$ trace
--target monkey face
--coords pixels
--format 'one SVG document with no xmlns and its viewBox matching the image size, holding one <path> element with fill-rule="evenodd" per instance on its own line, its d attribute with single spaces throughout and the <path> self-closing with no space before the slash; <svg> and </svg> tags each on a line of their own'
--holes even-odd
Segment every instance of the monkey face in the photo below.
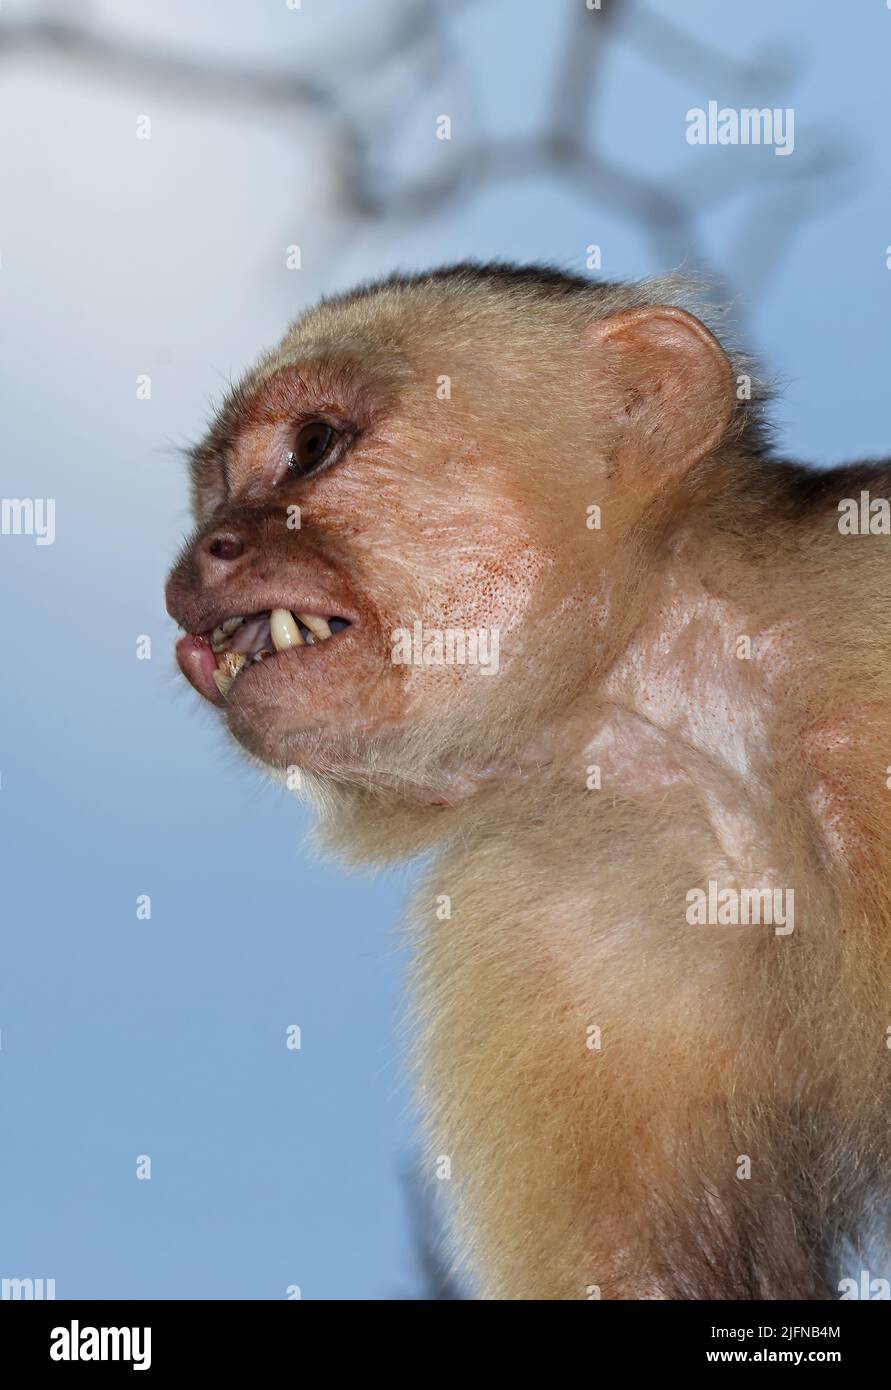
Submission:
<svg viewBox="0 0 891 1390">
<path fill-rule="evenodd" d="M 465 742 L 519 646 L 524 622 L 553 554 L 526 511 L 515 468 L 491 437 L 484 448 L 466 413 L 444 410 L 439 424 L 429 376 L 398 363 L 381 365 L 371 344 L 361 357 L 326 347 L 257 375 L 237 392 L 194 457 L 194 490 L 199 526 L 170 576 L 167 607 L 186 632 L 176 646 L 180 668 L 198 692 L 219 709 L 233 735 L 255 756 L 274 767 L 406 783 L 417 771 L 418 747 Z"/>
<path fill-rule="evenodd" d="M 186 631 L 177 648 L 180 667 L 199 693 L 220 709 L 232 734 L 254 755 L 273 768 L 295 766 L 348 783 L 416 789 L 427 802 L 451 798 L 441 790 L 539 753 L 597 667 L 605 664 L 644 601 L 641 557 L 682 478 L 713 450 L 732 414 L 729 364 L 708 330 L 681 310 L 657 306 L 594 319 L 583 302 L 573 318 L 561 297 L 556 303 L 481 291 L 447 275 L 440 283 L 359 293 L 311 311 L 233 392 L 192 461 L 197 532 L 173 570 L 168 587 L 168 609 Z M 587 525 L 592 503 L 609 518 L 602 532 Z"/>
</svg>

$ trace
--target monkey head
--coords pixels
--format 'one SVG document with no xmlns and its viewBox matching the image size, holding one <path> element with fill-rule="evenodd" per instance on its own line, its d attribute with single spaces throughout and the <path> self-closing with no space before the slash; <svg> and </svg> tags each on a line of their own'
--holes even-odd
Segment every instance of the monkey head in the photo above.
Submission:
<svg viewBox="0 0 891 1390">
<path fill-rule="evenodd" d="M 633 288 L 600 286 L 552 272 L 463 266 L 409 279 L 394 279 L 327 302 L 309 312 L 233 391 L 191 460 L 196 531 L 174 568 L 167 589 L 169 611 L 186 632 L 176 647 L 181 670 L 249 753 L 273 770 L 294 767 L 338 787 L 396 795 L 424 807 L 452 804 L 499 770 L 518 768 L 602 670 L 645 599 L 639 582 L 641 549 L 659 543 L 675 497 L 709 481 L 706 470 L 735 415 L 730 366 L 709 330 L 680 307 L 635 302 Z"/>
</svg>

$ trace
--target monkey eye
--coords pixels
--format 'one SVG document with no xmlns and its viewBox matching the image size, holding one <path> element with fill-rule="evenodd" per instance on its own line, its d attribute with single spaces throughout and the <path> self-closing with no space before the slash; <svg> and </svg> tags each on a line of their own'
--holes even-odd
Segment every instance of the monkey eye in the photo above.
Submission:
<svg viewBox="0 0 891 1390">
<path fill-rule="evenodd" d="M 293 447 L 287 454 L 287 465 L 290 475 L 302 478 L 309 476 L 330 456 L 338 436 L 333 427 L 320 419 L 304 424 L 298 432 Z"/>
</svg>

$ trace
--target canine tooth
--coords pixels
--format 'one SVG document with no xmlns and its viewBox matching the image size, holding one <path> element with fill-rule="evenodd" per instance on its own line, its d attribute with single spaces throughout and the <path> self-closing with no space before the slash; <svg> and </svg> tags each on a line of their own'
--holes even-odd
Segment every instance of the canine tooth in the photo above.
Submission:
<svg viewBox="0 0 891 1390">
<path fill-rule="evenodd" d="M 299 613 L 296 616 L 315 637 L 321 640 L 325 640 L 332 635 L 331 629 L 326 619 L 309 614 Z"/>
<path fill-rule="evenodd" d="M 226 674 L 224 670 L 218 668 L 212 673 L 214 681 L 220 694 L 225 698 L 228 694 L 232 687 L 234 678 Z"/>
<path fill-rule="evenodd" d="M 270 630 L 272 641 L 276 651 L 285 650 L 293 646 L 306 644 L 292 615 L 288 610 L 276 609 L 271 612 L 270 625 Z"/>
</svg>

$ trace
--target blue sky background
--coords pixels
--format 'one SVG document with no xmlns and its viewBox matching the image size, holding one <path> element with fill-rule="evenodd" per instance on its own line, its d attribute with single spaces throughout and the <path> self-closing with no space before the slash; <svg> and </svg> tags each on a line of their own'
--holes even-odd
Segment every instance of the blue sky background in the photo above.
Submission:
<svg viewBox="0 0 891 1390">
<path fill-rule="evenodd" d="M 661 271 L 645 228 L 621 218 L 595 187 L 570 190 L 553 177 L 502 182 L 413 222 L 361 227 L 337 217 L 324 131 L 280 112 L 202 100 L 132 77 L 126 82 L 37 53 L 3 53 L 3 29 L 37 11 L 11 2 L 0 11 L 0 268 L 2 495 L 56 498 L 56 544 L 0 536 L 7 646 L 0 700 L 0 786 L 4 906 L 0 961 L 0 1277 L 55 1278 L 58 1297 L 282 1298 L 293 1283 L 309 1298 L 392 1298 L 421 1292 L 401 1174 L 411 1162 L 413 1130 L 398 1033 L 404 962 L 396 929 L 410 874 L 353 877 L 304 853 L 305 813 L 243 764 L 175 671 L 162 580 L 188 524 L 185 477 L 174 450 L 201 432 L 212 398 L 319 293 L 373 273 L 472 256 L 547 259 L 580 269 L 588 243 L 602 245 L 604 275 L 630 277 Z M 784 384 L 776 412 L 784 450 L 823 462 L 889 452 L 889 68 L 891 12 L 884 4 L 749 0 L 745 5 L 659 0 L 645 13 L 670 16 L 699 40 L 779 78 L 770 103 L 743 89 L 730 103 L 796 108 L 796 154 L 722 149 L 719 166 L 684 140 L 686 108 L 727 99 L 724 67 L 695 54 L 686 74 L 666 72 L 616 20 L 591 131 L 614 161 L 677 187 L 733 172 L 738 191 L 696 219 L 696 237 L 729 282 L 750 339 Z M 373 48 L 386 40 L 387 5 L 306 0 L 297 14 L 277 3 L 161 1 L 145 8 L 121 3 L 62 9 L 69 19 L 226 61 L 341 67 L 353 106 L 381 99 Z M 468 71 L 396 107 L 396 165 L 420 170 L 443 153 L 430 135 L 437 114 L 451 113 L 456 145 L 475 107 L 495 133 L 533 133 L 548 105 L 559 47 L 577 0 L 482 0 L 455 8 L 449 29 Z M 787 202 L 802 163 L 822 143 L 844 151 L 845 168 L 824 186 L 801 185 L 811 210 L 766 286 L 756 273 L 781 225 L 780 204 L 753 193 L 748 173 L 771 161 Z M 304 245 L 304 270 L 285 270 L 284 247 Z M 152 115 L 152 141 L 134 139 L 136 115 Z M 136 920 L 136 895 L 151 894 L 151 921 Z M 137 1155 L 151 1155 L 152 1181 L 136 1181 Z M 136 376 L 151 374 L 152 400 L 136 400 Z M 302 1051 L 285 1049 L 286 1027 L 302 1027 Z M 152 660 L 135 659 L 140 634 L 152 637 Z"/>
</svg>

